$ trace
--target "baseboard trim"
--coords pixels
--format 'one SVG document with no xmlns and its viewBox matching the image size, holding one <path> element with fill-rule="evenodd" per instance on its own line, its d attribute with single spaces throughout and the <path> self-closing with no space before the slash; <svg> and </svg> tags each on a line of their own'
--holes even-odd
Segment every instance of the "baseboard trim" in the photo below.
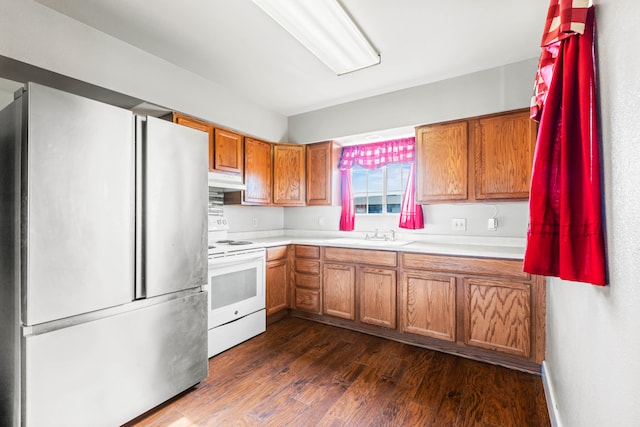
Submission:
<svg viewBox="0 0 640 427">
<path fill-rule="evenodd" d="M 541 373 L 544 391 L 550 420 L 552 427 L 562 427 L 557 411 L 556 396 L 553 388 L 552 383 L 549 379 L 546 360 L 542 362 Z"/>
</svg>

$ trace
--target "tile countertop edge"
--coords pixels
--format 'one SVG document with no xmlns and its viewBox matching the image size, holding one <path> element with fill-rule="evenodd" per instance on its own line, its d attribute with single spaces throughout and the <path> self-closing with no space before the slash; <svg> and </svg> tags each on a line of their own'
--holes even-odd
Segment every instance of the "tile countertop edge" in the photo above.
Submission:
<svg viewBox="0 0 640 427">
<path fill-rule="evenodd" d="M 395 246 L 387 246 L 369 245 L 363 238 L 362 243 L 342 243 L 335 241 L 336 237 L 320 237 L 283 235 L 281 236 L 260 237 L 252 238 L 253 242 L 266 248 L 270 247 L 293 244 L 301 244 L 321 246 L 344 247 L 357 249 L 378 250 L 401 252 L 421 253 L 438 255 L 465 256 L 487 258 L 496 258 L 522 260 L 524 255 L 524 246 L 480 244 L 450 243 L 433 242 L 416 240 L 405 245 Z"/>
</svg>

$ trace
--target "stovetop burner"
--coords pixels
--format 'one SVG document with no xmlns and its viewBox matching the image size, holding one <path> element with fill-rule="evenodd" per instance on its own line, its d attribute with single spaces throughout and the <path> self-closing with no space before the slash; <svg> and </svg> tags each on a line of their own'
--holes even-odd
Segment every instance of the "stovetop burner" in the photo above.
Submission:
<svg viewBox="0 0 640 427">
<path fill-rule="evenodd" d="M 254 243 L 250 241 L 232 240 L 221 240 L 214 242 L 218 244 L 238 245 L 248 245 Z"/>
</svg>

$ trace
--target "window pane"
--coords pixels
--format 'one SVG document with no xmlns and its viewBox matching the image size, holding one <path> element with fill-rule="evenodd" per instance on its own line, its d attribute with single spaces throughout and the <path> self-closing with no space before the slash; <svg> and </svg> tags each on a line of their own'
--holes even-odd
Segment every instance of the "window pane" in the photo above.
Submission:
<svg viewBox="0 0 640 427">
<path fill-rule="evenodd" d="M 366 206 L 367 199 L 366 195 L 364 196 L 354 196 L 355 213 L 366 213 L 367 211 L 367 204 Z"/>
<path fill-rule="evenodd" d="M 382 195 L 381 193 L 375 194 L 371 194 L 370 192 L 368 199 L 368 208 L 367 213 L 372 214 L 381 214 L 382 212 Z"/>
<path fill-rule="evenodd" d="M 367 170 L 363 168 L 358 166 L 354 166 L 351 170 L 352 178 L 352 189 L 353 193 L 367 193 Z"/>
<path fill-rule="evenodd" d="M 401 194 L 387 194 L 386 201 L 387 205 L 387 209 L 386 212 L 389 213 L 399 213 L 401 210 L 401 204 L 403 195 Z"/>
<path fill-rule="evenodd" d="M 382 194 L 383 188 L 383 169 L 376 169 L 368 170 L 368 189 L 369 194 L 375 193 Z"/>
</svg>

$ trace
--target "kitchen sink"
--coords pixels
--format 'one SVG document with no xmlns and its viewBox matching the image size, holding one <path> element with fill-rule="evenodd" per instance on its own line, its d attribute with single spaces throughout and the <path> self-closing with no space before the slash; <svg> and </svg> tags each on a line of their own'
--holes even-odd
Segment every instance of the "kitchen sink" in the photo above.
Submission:
<svg viewBox="0 0 640 427">
<path fill-rule="evenodd" d="M 325 243 L 330 244 L 334 244 L 342 246 L 377 247 L 396 247 L 406 245 L 412 243 L 412 241 L 406 240 L 369 240 L 362 238 L 335 238 L 325 240 Z"/>
</svg>

